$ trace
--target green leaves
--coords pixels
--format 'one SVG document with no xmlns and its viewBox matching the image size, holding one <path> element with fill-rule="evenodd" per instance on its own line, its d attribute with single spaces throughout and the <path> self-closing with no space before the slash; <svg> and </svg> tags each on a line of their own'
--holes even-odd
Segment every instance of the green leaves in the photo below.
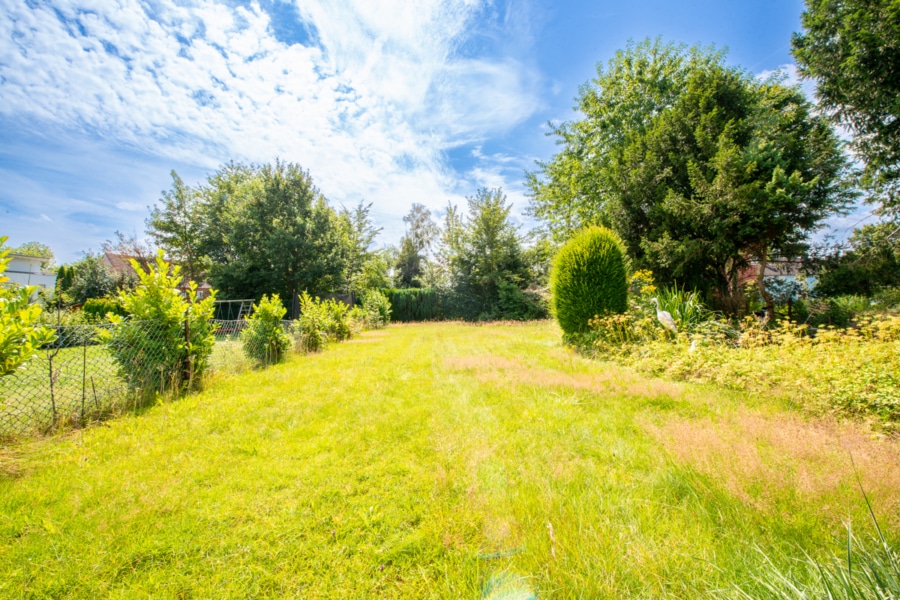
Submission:
<svg viewBox="0 0 900 600">
<path fill-rule="evenodd" d="M 841 182 L 846 166 L 837 137 L 824 119 L 816 115 L 800 90 L 782 85 L 776 78 L 761 82 L 743 70 L 725 65 L 724 54 L 711 49 L 690 48 L 648 40 L 621 50 L 596 79 L 582 87 L 579 108 L 585 117 L 554 130 L 564 148 L 549 163 L 541 165 L 543 178 L 529 174 L 532 195 L 531 210 L 558 239 L 565 239 L 582 225 L 603 224 L 618 232 L 639 266 L 652 268 L 663 283 L 676 283 L 724 297 L 733 294 L 738 273 L 751 260 L 774 255 L 793 256 L 804 250 L 807 238 L 828 216 L 845 208 L 854 196 Z"/>
<path fill-rule="evenodd" d="M 119 366 L 120 374 L 132 388 L 152 392 L 161 392 L 167 389 L 191 388 L 198 385 L 207 366 L 215 342 L 213 322 L 215 291 L 202 301 L 197 299 L 197 283 L 183 281 L 180 267 L 171 265 L 165 261 L 161 249 L 155 260 L 145 271 L 137 261 L 132 260 L 132 265 L 140 280 L 138 287 L 132 292 L 120 292 L 119 302 L 130 317 L 125 319 L 118 315 L 111 315 L 112 329 L 98 331 L 99 335 L 108 345 Z"/>
<path fill-rule="evenodd" d="M 287 311 L 276 293 L 270 297 L 264 295 L 258 304 L 254 304 L 252 314 L 248 319 L 247 325 L 241 333 L 244 351 L 247 356 L 262 365 L 278 363 L 285 356 L 291 345 L 290 339 L 283 327 L 282 320 Z"/>
<path fill-rule="evenodd" d="M 55 335 L 50 329 L 37 325 L 41 310 L 39 305 L 32 303 L 31 298 L 36 291 L 36 287 L 4 286 L 10 280 L 4 274 L 10 259 L 6 258 L 11 251 L 2 248 L 8 237 L 0 235 L 0 376 L 8 375 L 25 365 L 40 347 L 55 341 Z"/>
<path fill-rule="evenodd" d="M 853 131 L 853 148 L 866 163 L 863 181 L 880 201 L 885 212 L 900 212 L 900 2 L 892 0 L 807 0 L 803 20 L 804 31 L 792 37 L 793 51 L 802 75 L 817 82 L 816 97 L 835 123 L 847 126 Z"/>
</svg>

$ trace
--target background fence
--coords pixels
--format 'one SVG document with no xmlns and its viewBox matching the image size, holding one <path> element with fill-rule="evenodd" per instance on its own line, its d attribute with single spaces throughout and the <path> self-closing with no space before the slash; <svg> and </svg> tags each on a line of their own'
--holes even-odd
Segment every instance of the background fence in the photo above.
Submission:
<svg viewBox="0 0 900 600">
<path fill-rule="evenodd" d="M 64 425 L 79 425 L 134 406 L 144 398 L 134 384 L 136 371 L 148 364 L 158 365 L 161 345 L 166 338 L 160 324 L 153 322 L 141 322 L 141 342 L 135 362 L 124 368 L 116 359 L 110 346 L 101 340 L 103 330 L 111 330 L 112 324 L 59 326 L 54 328 L 57 338 L 53 344 L 40 350 L 22 370 L 0 378 L 0 440 L 52 429 Z M 242 320 L 215 320 L 215 344 L 209 360 L 209 372 L 228 373 L 239 372 L 257 365 L 245 353 L 241 333 L 248 321 Z M 284 325 L 289 333 L 293 331 L 293 323 L 285 320 Z M 153 379 L 154 373 L 138 373 L 145 379 Z M 157 379 L 165 377 L 165 373 L 155 373 Z"/>
</svg>

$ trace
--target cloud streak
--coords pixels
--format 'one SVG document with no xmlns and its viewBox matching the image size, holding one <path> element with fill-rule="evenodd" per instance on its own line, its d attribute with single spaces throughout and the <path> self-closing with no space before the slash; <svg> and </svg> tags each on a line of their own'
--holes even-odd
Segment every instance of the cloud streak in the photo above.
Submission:
<svg viewBox="0 0 900 600">
<path fill-rule="evenodd" d="M 490 8 L 477 0 L 298 1 L 289 12 L 281 5 L 279 15 L 296 14 L 296 23 L 276 23 L 300 33 L 304 43 L 281 41 L 269 12 L 255 2 L 235 7 L 208 0 L 184 6 L 170 0 L 58 0 L 51 2 L 0 0 L 0 104 L 0 117 L 19 122 L 53 125 L 178 162 L 210 169 L 228 160 L 264 162 L 280 157 L 307 167 L 328 197 L 339 202 L 375 201 L 376 214 L 397 214 L 415 200 L 436 208 L 468 191 L 468 184 L 446 164 L 445 150 L 507 131 L 531 117 L 541 106 L 535 91 L 536 71 L 514 55 L 471 56 L 459 51 Z M 118 210 L 131 211 L 135 204 L 120 200 Z"/>
</svg>

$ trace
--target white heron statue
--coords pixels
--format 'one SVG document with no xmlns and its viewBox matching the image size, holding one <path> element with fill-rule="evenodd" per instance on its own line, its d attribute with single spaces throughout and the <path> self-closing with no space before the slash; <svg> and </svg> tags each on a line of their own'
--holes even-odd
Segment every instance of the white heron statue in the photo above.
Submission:
<svg viewBox="0 0 900 600">
<path fill-rule="evenodd" d="M 675 321 L 668 311 L 660 310 L 658 299 L 654 297 L 649 300 L 656 306 L 657 319 L 665 328 L 673 333 L 677 333 L 677 326 Z"/>
</svg>

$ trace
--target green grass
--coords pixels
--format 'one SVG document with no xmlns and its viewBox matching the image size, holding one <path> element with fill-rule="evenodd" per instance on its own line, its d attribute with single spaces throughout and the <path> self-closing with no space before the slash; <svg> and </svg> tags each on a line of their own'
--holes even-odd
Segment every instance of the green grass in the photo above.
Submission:
<svg viewBox="0 0 900 600">
<path fill-rule="evenodd" d="M 111 416 L 133 407 L 135 398 L 129 395 L 126 382 L 119 376 L 117 362 L 104 344 L 92 345 L 39 351 L 24 368 L 14 374 L 0 378 L 0 441 L 50 429 L 54 422 L 53 406 L 55 401 L 57 425 L 76 425 Z M 210 360 L 210 369 L 215 374 L 236 374 L 256 366 L 245 355 L 238 335 L 218 336 Z M 50 378 L 51 358 L 55 377 L 51 397 Z"/>
<path fill-rule="evenodd" d="M 527 325 L 428 324 L 391 327 L 267 369 L 215 380 L 204 392 L 62 436 L 29 441 L 0 452 L 0 597 L 135 598 L 479 598 L 490 583 L 518 576 L 542 598 L 700 597 L 752 583 L 761 548 L 773 557 L 803 552 L 822 558 L 839 549 L 846 519 L 860 532 L 871 522 L 838 438 L 848 442 L 876 510 L 889 513 L 880 525 L 890 541 L 899 532 L 895 442 L 874 440 L 853 429 L 809 421 L 777 405 L 713 387 L 658 381 L 623 367 L 587 360 L 560 347 L 559 330 L 547 322 Z"/>
</svg>

